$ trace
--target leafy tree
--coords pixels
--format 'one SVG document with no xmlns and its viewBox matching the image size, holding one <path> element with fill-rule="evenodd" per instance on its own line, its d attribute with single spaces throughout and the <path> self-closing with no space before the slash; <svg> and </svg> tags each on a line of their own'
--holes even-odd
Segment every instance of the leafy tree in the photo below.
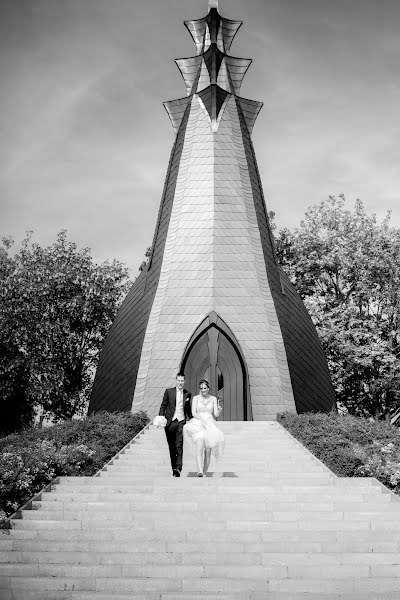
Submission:
<svg viewBox="0 0 400 600">
<path fill-rule="evenodd" d="M 130 284 L 127 269 L 117 261 L 95 264 L 88 248 L 78 249 L 75 243 L 68 241 L 65 231 L 60 231 L 54 244 L 44 248 L 31 241 L 31 232 L 27 235 L 19 252 L 11 254 L 13 243 L 10 238 L 5 238 L 0 253 L 0 394 L 2 421 L 1 430 L 5 432 L 14 430 L 31 422 L 34 411 L 40 408 L 43 414 L 57 420 L 81 414 L 86 405 L 94 371 L 102 343 L 119 304 Z"/>
<path fill-rule="evenodd" d="M 144 259 L 140 265 L 138 269 L 140 273 L 141 272 L 144 271 L 149 262 L 152 250 L 152 246 L 149 246 L 146 250 Z"/>
<path fill-rule="evenodd" d="M 378 223 L 375 215 L 368 215 L 361 200 L 356 202 L 353 210 L 346 208 L 344 196 L 332 197 L 308 209 L 300 226 L 292 231 L 283 228 L 277 236 L 277 252 L 280 262 L 295 284 L 315 323 L 324 347 L 339 403 L 352 414 L 388 419 L 400 406 L 400 230 L 390 226 L 390 212 L 382 223 Z"/>
</svg>

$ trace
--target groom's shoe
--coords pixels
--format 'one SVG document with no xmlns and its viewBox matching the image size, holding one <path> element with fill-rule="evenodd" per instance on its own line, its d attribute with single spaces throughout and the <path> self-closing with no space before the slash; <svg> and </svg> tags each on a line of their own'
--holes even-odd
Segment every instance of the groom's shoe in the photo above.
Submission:
<svg viewBox="0 0 400 600">
<path fill-rule="evenodd" d="M 173 472 L 173 476 L 176 477 L 180 477 L 180 471 L 178 469 L 174 469 Z"/>
</svg>

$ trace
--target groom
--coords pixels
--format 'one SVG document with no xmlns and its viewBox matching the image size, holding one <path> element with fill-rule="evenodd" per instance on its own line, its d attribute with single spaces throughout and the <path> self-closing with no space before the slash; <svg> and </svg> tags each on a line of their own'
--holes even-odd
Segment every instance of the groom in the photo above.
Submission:
<svg viewBox="0 0 400 600">
<path fill-rule="evenodd" d="M 183 389 L 185 377 L 183 372 L 179 372 L 176 376 L 176 385 L 172 388 L 166 389 L 164 395 L 160 408 L 159 415 L 164 416 L 167 420 L 165 431 L 169 449 L 172 470 L 175 477 L 179 477 L 182 469 L 183 445 L 183 428 L 186 418 L 191 418 L 191 414 L 190 403 L 191 395 L 187 390 Z"/>
</svg>

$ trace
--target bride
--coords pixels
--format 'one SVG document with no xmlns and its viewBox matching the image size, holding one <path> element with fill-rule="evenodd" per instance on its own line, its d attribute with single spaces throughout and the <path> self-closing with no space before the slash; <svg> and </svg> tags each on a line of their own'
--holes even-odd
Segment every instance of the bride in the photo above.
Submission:
<svg viewBox="0 0 400 600">
<path fill-rule="evenodd" d="M 199 384 L 200 394 L 195 396 L 192 401 L 191 411 L 193 417 L 184 427 L 184 440 L 196 448 L 196 457 L 198 469 L 197 477 L 201 477 L 206 474 L 210 463 L 211 453 L 217 458 L 223 449 L 224 443 L 224 437 L 223 433 L 216 425 L 214 418 L 218 417 L 222 409 L 216 398 L 209 393 L 210 387 L 207 379 L 202 379 Z"/>
</svg>

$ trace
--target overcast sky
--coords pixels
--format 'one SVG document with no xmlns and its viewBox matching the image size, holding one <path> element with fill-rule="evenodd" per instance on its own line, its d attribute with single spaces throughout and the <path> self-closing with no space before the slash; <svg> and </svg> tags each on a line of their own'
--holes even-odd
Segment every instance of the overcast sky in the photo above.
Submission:
<svg viewBox="0 0 400 600">
<path fill-rule="evenodd" d="M 135 273 L 152 238 L 174 133 L 161 102 L 185 96 L 185 85 L 172 59 L 195 54 L 195 48 L 182 20 L 204 17 L 208 0 L 0 0 L 0 169 L 1 235 L 11 234 L 19 242 L 27 229 L 34 229 L 36 242 L 51 243 L 60 229 L 67 228 L 71 240 L 92 248 L 94 259 L 119 258 Z M 400 227 L 400 1 L 391 0 L 219 0 L 221 15 L 245 21 L 232 46 L 231 54 L 254 59 L 242 85 L 242 96 L 265 102 L 252 134 L 268 208 L 277 212 L 277 226 L 297 226 L 307 207 L 333 194 L 344 193 L 351 204 L 358 197 L 380 217 L 392 209 L 392 224 Z"/>
</svg>

